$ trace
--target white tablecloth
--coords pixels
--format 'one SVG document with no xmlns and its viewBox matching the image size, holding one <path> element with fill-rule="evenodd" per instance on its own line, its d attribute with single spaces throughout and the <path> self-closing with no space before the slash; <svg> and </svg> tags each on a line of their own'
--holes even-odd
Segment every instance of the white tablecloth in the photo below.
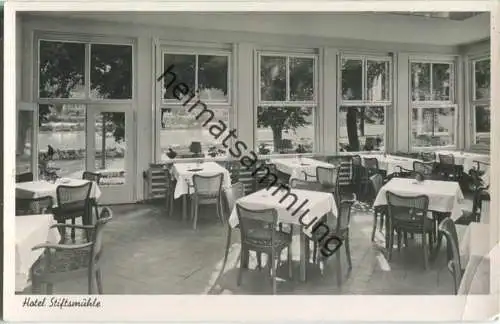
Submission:
<svg viewBox="0 0 500 324">
<path fill-rule="evenodd" d="M 59 185 L 72 186 L 80 186 L 88 182 L 87 180 L 66 178 L 64 179 L 58 179 L 55 183 L 51 183 L 43 180 L 41 181 L 28 182 L 16 183 L 16 197 L 21 198 L 37 198 L 45 196 L 51 196 L 53 199 L 54 205 L 57 205 L 57 197 L 56 190 Z M 100 197 L 101 193 L 99 186 L 94 182 L 92 182 L 91 190 L 90 194 L 90 198 L 97 199 Z"/>
<path fill-rule="evenodd" d="M 468 173 L 469 170 L 476 166 L 476 163 L 473 161 L 479 161 L 489 163 L 490 159 L 489 155 L 480 154 L 476 153 L 465 152 L 455 151 L 446 151 L 442 150 L 436 152 L 436 162 L 439 162 L 439 154 L 446 155 L 454 155 L 455 165 L 459 165 L 463 166 L 464 172 Z"/>
<path fill-rule="evenodd" d="M 381 188 L 374 202 L 374 206 L 380 206 L 387 205 L 386 192 L 389 191 L 402 196 L 406 196 L 427 195 L 429 198 L 429 204 L 428 208 L 430 211 L 441 212 L 451 212 L 451 219 L 455 220 L 459 218 L 462 214 L 460 203 L 464 198 L 463 194 L 458 183 L 456 182 L 451 182 L 428 180 L 417 184 L 414 179 L 398 178 L 393 178 Z"/>
<path fill-rule="evenodd" d="M 457 226 L 457 231 L 459 235 L 459 248 L 462 266 L 465 270 L 459 290 L 459 294 L 488 294 L 490 290 L 490 256 L 491 252 L 489 236 L 490 229 L 488 225 L 474 222 L 467 226 Z"/>
<path fill-rule="evenodd" d="M 37 245 L 48 242 L 51 243 L 58 243 L 60 239 L 60 234 L 56 228 L 48 229 L 51 225 L 56 224 L 51 213 L 42 215 L 36 215 L 16 216 L 15 255 L 15 262 L 16 278 L 15 287 L 16 291 L 23 291 L 29 284 L 29 276 L 31 267 L 44 251 L 43 248 L 32 252 L 32 248 Z"/>
<path fill-rule="evenodd" d="M 172 171 L 177 181 L 177 182 L 174 194 L 174 198 L 178 198 L 183 195 L 189 193 L 189 185 L 192 185 L 192 179 L 194 174 L 197 174 L 205 176 L 211 176 L 219 173 L 223 173 L 223 188 L 227 188 L 231 186 L 231 180 L 229 171 L 218 164 L 214 162 L 206 162 L 198 165 L 195 163 L 178 163 L 174 164 Z M 203 169 L 198 171 L 189 171 L 195 169 L 199 169 Z"/>
<path fill-rule="evenodd" d="M 303 172 L 305 172 L 309 175 L 316 176 L 316 167 L 320 166 L 328 168 L 336 167 L 334 165 L 324 162 L 309 158 L 303 158 L 299 159 L 295 158 L 284 158 L 282 159 L 272 159 L 270 162 L 276 165 L 277 170 L 284 173 L 289 174 L 291 179 L 293 178 L 305 180 L 305 176 Z"/>
<path fill-rule="evenodd" d="M 377 158 L 379 166 L 379 169 L 387 171 L 387 175 L 400 171 L 396 166 L 400 166 L 404 168 L 409 170 L 413 170 L 413 162 L 416 161 L 420 161 L 420 160 L 403 157 L 388 155 L 385 156 L 380 154 L 362 154 L 363 162 L 365 158 Z"/>
<path fill-rule="evenodd" d="M 263 209 L 276 208 L 278 215 L 278 222 L 299 225 L 311 225 L 304 229 L 305 234 L 310 234 L 313 225 L 325 215 L 331 213 L 332 218 L 328 220 L 330 221 L 337 217 L 337 208 L 332 194 L 328 193 L 295 189 L 290 190 L 291 194 L 295 194 L 298 199 L 290 208 L 291 203 L 295 200 L 291 196 L 285 197 L 288 191 L 280 191 L 276 192 L 276 187 L 273 187 L 268 190 L 264 189 L 239 199 L 236 203 L 246 208 L 256 210 Z M 229 219 L 230 226 L 234 228 L 238 225 L 239 221 L 237 214 L 236 205 L 233 209 Z M 285 199 L 280 202 L 284 197 Z"/>
</svg>

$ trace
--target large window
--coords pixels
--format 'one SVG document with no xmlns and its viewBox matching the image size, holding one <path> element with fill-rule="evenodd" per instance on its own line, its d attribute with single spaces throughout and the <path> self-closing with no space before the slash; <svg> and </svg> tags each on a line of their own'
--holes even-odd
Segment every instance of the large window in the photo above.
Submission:
<svg viewBox="0 0 500 324">
<path fill-rule="evenodd" d="M 472 78 L 473 82 L 472 93 L 472 100 L 471 104 L 473 116 L 473 144 L 480 145 L 489 146 L 490 142 L 490 58 L 483 58 L 472 61 Z"/>
<path fill-rule="evenodd" d="M 349 151 L 353 152 L 366 151 L 385 151 L 386 120 L 385 116 L 387 107 L 391 105 L 391 61 L 389 57 L 347 56 L 341 56 L 340 73 L 341 78 L 340 87 L 340 106 L 338 112 L 338 151 Z"/>
<path fill-rule="evenodd" d="M 415 60 L 410 62 L 411 106 L 411 142 L 413 148 L 440 147 L 452 147 L 456 145 L 457 109 L 454 99 L 454 65 L 453 61 L 432 62 Z"/>
<path fill-rule="evenodd" d="M 183 49 L 172 46 L 159 47 L 159 53 L 161 60 L 157 67 L 157 73 L 164 76 L 161 81 L 156 126 L 158 130 L 156 141 L 159 152 L 156 159 L 163 161 L 173 158 L 214 157 L 221 157 L 226 156 L 228 150 L 223 144 L 224 137 L 217 136 L 217 129 L 224 130 L 225 126 L 229 132 L 231 105 L 230 66 L 231 51 L 229 47 L 215 48 L 212 46 Z M 182 84 L 182 90 L 185 94 L 179 92 L 178 84 Z M 208 111 L 203 111 L 205 106 Z M 229 148 L 230 141 L 226 144 Z M 165 74 L 165 70 L 170 72 Z"/>
<path fill-rule="evenodd" d="M 257 154 L 288 153 L 307 153 L 314 151 L 315 127 L 315 116 L 317 104 L 317 94 L 316 69 L 317 55 L 293 55 L 258 53 L 258 93 L 257 116 L 256 149 Z"/>
<path fill-rule="evenodd" d="M 35 117 L 35 108 L 31 105 L 21 105 L 18 107 L 17 124 L 16 149 L 16 174 L 31 172 L 33 172 L 32 163 L 33 160 L 32 155 L 32 148 L 34 144 L 33 130 L 35 129 L 34 125 Z"/>
<path fill-rule="evenodd" d="M 86 143 L 88 128 L 88 105 L 95 103 L 101 105 L 111 104 L 117 100 L 131 102 L 133 95 L 133 50 L 132 43 L 126 44 L 108 44 L 39 39 L 38 44 L 38 76 L 35 80 L 38 86 L 38 112 L 37 155 L 39 170 L 47 168 L 55 168 L 59 176 L 66 177 L 81 177 L 82 172 L 96 167 L 86 165 L 86 156 L 89 143 Z M 116 146 L 106 137 L 105 147 Z M 122 129 L 123 125 L 118 122 L 112 128 Z M 99 119 L 91 129 L 99 129 Z M 115 119 L 110 119 L 109 123 L 115 123 Z M 108 154 L 98 153 L 108 158 Z"/>
</svg>

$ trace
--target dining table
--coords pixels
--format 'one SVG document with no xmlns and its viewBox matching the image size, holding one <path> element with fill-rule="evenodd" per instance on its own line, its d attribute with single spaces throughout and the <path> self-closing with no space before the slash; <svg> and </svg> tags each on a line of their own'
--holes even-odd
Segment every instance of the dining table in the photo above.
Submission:
<svg viewBox="0 0 500 324">
<path fill-rule="evenodd" d="M 294 233 L 298 232 L 299 236 L 300 256 L 300 281 L 306 281 L 306 267 L 307 263 L 306 256 L 306 236 L 311 237 L 314 225 L 322 219 L 326 215 L 327 224 L 336 224 L 337 210 L 336 204 L 333 195 L 329 193 L 297 189 L 283 189 L 279 187 L 271 187 L 268 189 L 263 189 L 241 198 L 237 200 L 228 221 L 231 228 L 237 228 L 239 221 L 236 206 L 238 204 L 245 208 L 255 210 L 272 209 L 276 209 L 279 223 L 292 225 Z M 288 193 L 293 194 L 299 199 L 291 206 L 291 200 L 286 198 Z M 302 206 L 299 213 L 298 206 Z M 302 212 L 307 210 L 307 213 Z"/>
<path fill-rule="evenodd" d="M 464 172 L 468 173 L 468 171 L 476 167 L 476 161 L 487 163 L 491 162 L 490 161 L 490 157 L 489 155 L 470 152 L 457 151 L 445 150 L 440 150 L 436 152 L 436 162 L 440 163 L 439 155 L 452 155 L 454 158 L 455 165 L 463 167 Z"/>
<path fill-rule="evenodd" d="M 389 175 L 400 171 L 399 166 L 407 170 L 413 170 L 413 165 L 415 161 L 423 162 L 420 160 L 411 158 L 392 155 L 378 154 L 361 154 L 363 166 L 364 164 L 365 158 L 376 158 L 378 162 L 379 169 L 386 171 L 386 174 Z"/>
<path fill-rule="evenodd" d="M 20 292 L 30 285 L 30 270 L 33 265 L 43 253 L 43 249 L 32 250 L 33 247 L 39 244 L 48 243 L 57 244 L 61 239 L 59 231 L 55 228 L 50 227 L 56 223 L 53 214 L 39 214 L 37 215 L 24 215 L 15 217 L 15 291 Z"/>
<path fill-rule="evenodd" d="M 281 158 L 271 159 L 270 162 L 275 165 L 277 170 L 286 174 L 290 175 L 290 179 L 295 179 L 306 180 L 306 175 L 314 179 L 316 178 L 316 171 L 318 166 L 328 168 L 332 168 L 336 167 L 335 165 L 325 162 L 310 158 L 304 157 L 295 157 L 293 158 Z"/>
<path fill-rule="evenodd" d="M 176 199 L 182 197 L 183 201 L 183 220 L 187 219 L 187 198 L 189 194 L 193 193 L 193 177 L 195 174 L 205 176 L 211 176 L 222 173 L 223 175 L 223 179 L 222 188 L 229 188 L 231 185 L 231 181 L 230 172 L 225 168 L 213 161 L 207 162 L 199 162 L 179 163 L 175 163 L 172 168 L 172 173 L 176 180 L 176 185 L 174 191 L 174 198 Z"/>
</svg>

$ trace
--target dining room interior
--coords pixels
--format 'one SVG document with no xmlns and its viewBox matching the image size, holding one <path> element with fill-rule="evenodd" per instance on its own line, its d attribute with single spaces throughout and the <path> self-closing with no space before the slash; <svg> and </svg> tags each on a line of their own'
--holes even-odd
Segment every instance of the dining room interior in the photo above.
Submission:
<svg viewBox="0 0 500 324">
<path fill-rule="evenodd" d="M 15 294 L 86 294 L 383 295 L 444 295 L 491 294 L 490 259 L 498 238 L 498 217 L 490 212 L 490 12 L 65 12 L 19 12 L 16 17 L 16 73 Z"/>
</svg>

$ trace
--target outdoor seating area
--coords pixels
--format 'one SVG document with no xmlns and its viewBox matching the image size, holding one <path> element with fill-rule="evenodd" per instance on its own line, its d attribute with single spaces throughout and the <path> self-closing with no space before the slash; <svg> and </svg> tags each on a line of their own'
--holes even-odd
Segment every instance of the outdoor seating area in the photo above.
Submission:
<svg viewBox="0 0 500 324">
<path fill-rule="evenodd" d="M 16 294 L 89 294 L 382 295 L 486 295 L 490 293 L 490 254 L 494 240 L 492 228 L 498 221 L 490 211 L 490 105 L 489 15 L 481 13 L 456 17 L 382 13 L 302 13 L 301 18 L 317 27 L 296 34 L 293 14 L 249 14 L 250 18 L 237 13 L 113 14 L 106 17 L 92 13 L 25 13 L 16 21 L 20 30 L 17 42 L 28 50 L 18 53 L 21 95 L 17 110 L 15 209 Z M 460 23 L 474 31 L 460 35 L 451 32 Z M 380 25 L 388 34 L 376 36 L 368 31 Z M 344 37 L 340 30 L 358 25 L 359 29 Z M 203 16 L 204 29 L 190 21 Z M 386 20 L 400 27 L 387 29 Z M 265 24 L 275 18 L 274 29 Z"/>
</svg>

